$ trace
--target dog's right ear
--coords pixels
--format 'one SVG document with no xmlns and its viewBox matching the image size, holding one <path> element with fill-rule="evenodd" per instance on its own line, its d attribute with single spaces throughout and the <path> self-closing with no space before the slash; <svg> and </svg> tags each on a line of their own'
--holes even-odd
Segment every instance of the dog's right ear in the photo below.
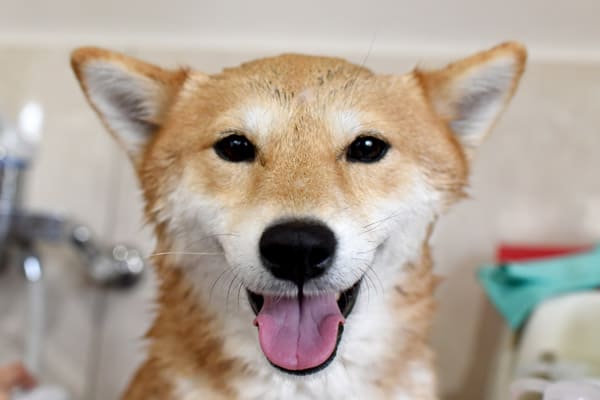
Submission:
<svg viewBox="0 0 600 400">
<path fill-rule="evenodd" d="M 75 73 L 88 100 L 107 128 L 125 148 L 134 162 L 138 162 L 144 146 L 152 135 L 159 130 L 167 112 L 172 104 L 177 93 L 187 78 L 187 70 L 166 70 L 111 51 L 95 48 L 79 48 L 72 53 L 71 62 Z"/>
</svg>

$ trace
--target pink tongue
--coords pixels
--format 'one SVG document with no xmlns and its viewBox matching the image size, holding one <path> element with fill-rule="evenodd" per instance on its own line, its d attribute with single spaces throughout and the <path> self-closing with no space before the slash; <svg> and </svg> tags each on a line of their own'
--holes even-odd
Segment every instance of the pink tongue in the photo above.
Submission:
<svg viewBox="0 0 600 400">
<path fill-rule="evenodd" d="M 340 311 L 333 294 L 326 294 L 317 296 L 298 298 L 285 298 L 264 296 L 264 304 L 254 323 L 258 326 L 260 345 L 265 355 L 273 364 L 288 370 L 303 370 L 317 367 L 325 362 L 335 350 L 339 325 L 344 323 L 344 319 Z"/>
</svg>

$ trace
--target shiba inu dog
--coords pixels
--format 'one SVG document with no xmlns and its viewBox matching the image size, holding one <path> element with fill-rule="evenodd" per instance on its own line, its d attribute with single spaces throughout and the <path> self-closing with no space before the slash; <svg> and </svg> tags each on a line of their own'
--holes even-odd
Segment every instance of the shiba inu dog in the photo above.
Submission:
<svg viewBox="0 0 600 400">
<path fill-rule="evenodd" d="M 437 217 L 464 194 L 471 156 L 512 97 L 524 68 L 527 53 L 519 43 L 507 43 L 436 70 L 416 69 L 406 74 L 380 75 L 340 59 L 290 54 L 257 60 L 210 75 L 188 69 L 166 70 L 113 52 L 94 48 L 80 48 L 72 54 L 72 65 L 90 104 L 129 154 L 144 192 L 146 218 L 156 231 L 157 245 L 154 260 L 159 281 L 156 316 L 148 335 L 148 356 L 124 396 L 125 400 L 284 399 L 437 399 L 432 355 L 426 343 L 434 306 L 433 293 L 437 281 L 432 272 L 428 240 Z"/>
</svg>

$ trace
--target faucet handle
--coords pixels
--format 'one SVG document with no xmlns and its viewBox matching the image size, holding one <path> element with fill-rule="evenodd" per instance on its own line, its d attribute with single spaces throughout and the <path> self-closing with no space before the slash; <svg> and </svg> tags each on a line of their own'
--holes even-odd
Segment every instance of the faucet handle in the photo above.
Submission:
<svg viewBox="0 0 600 400">
<path fill-rule="evenodd" d="M 99 254 L 91 263 L 89 273 L 94 282 L 104 286 L 121 287 L 130 287 L 139 281 L 143 274 L 146 268 L 145 262 L 139 250 L 133 247 L 122 244 L 117 244 L 109 248 L 107 252 Z"/>
<path fill-rule="evenodd" d="M 102 247 L 95 243 L 90 229 L 83 225 L 78 225 L 72 231 L 71 238 L 72 242 L 88 268 L 88 274 L 93 282 L 102 286 L 121 287 L 129 287 L 139 281 L 143 274 L 146 268 L 146 264 L 141 252 L 134 247 L 121 244 L 117 244 L 107 248 Z"/>
</svg>

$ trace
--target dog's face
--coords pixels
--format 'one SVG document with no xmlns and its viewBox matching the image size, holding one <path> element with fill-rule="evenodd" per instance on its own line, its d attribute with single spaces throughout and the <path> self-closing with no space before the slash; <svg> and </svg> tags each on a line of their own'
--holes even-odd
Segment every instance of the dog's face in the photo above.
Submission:
<svg viewBox="0 0 600 400">
<path fill-rule="evenodd" d="M 349 318 L 356 301 L 361 301 L 361 287 L 376 280 L 383 293 L 398 280 L 404 264 L 417 260 L 432 223 L 441 210 L 460 196 L 467 177 L 468 158 L 509 100 L 523 69 L 525 52 L 518 44 L 506 44 L 435 72 L 416 71 L 400 76 L 381 76 L 339 59 L 288 55 L 255 61 L 211 76 L 186 70 L 167 71 L 110 52 L 83 48 L 73 55 L 73 64 L 89 99 L 110 130 L 122 141 L 135 163 L 145 195 L 149 219 L 158 226 L 163 247 L 184 254 L 212 249 L 225 257 L 218 270 L 208 269 L 203 279 L 210 283 L 221 278 L 236 279 L 247 293 L 249 307 L 254 311 L 259 343 L 270 364 L 287 372 L 305 374 L 324 369 L 334 357 L 343 329 L 354 329 Z"/>
</svg>

